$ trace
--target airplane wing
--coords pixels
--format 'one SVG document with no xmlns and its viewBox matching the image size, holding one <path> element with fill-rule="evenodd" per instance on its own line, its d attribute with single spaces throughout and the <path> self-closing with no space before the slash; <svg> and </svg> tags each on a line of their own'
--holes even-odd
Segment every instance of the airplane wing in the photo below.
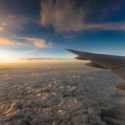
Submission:
<svg viewBox="0 0 125 125">
<path fill-rule="evenodd" d="M 84 60 L 88 60 L 92 62 L 85 64 L 85 65 L 98 68 L 108 69 L 117 75 L 124 80 L 125 80 L 125 57 L 119 56 L 104 55 L 100 54 L 91 53 L 78 51 L 70 49 L 66 49 L 69 51 L 79 56 L 75 58 L 77 59 Z M 116 87 L 120 89 L 125 91 L 125 83 L 120 84 L 116 85 Z"/>
</svg>

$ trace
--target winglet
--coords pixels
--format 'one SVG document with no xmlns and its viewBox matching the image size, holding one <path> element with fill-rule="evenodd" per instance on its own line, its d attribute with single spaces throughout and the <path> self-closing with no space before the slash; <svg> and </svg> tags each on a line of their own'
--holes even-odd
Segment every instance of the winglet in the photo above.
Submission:
<svg viewBox="0 0 125 125">
<path fill-rule="evenodd" d="M 81 53 L 80 51 L 77 51 L 77 50 L 72 50 L 72 49 L 64 49 L 67 50 L 77 55 L 79 55 L 79 53 Z M 82 53 L 83 53 L 83 52 Z"/>
<path fill-rule="evenodd" d="M 71 52 L 75 51 L 71 49 L 64 49 L 67 50 Z"/>
</svg>

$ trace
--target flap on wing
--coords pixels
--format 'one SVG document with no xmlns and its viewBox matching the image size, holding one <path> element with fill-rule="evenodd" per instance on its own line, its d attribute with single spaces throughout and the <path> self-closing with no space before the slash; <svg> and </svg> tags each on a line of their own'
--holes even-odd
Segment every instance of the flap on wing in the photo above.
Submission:
<svg viewBox="0 0 125 125">
<path fill-rule="evenodd" d="M 120 89 L 125 91 L 125 83 L 120 84 L 116 85 L 116 87 Z"/>
<path fill-rule="evenodd" d="M 99 68 L 106 69 L 106 68 L 99 65 L 92 62 L 84 64 L 91 67 Z"/>
<path fill-rule="evenodd" d="M 75 57 L 75 59 L 82 60 L 88 60 L 82 57 Z"/>
<path fill-rule="evenodd" d="M 118 68 L 111 70 L 111 71 L 117 75 L 124 80 L 125 80 L 125 67 L 120 67 L 122 68 Z"/>
</svg>

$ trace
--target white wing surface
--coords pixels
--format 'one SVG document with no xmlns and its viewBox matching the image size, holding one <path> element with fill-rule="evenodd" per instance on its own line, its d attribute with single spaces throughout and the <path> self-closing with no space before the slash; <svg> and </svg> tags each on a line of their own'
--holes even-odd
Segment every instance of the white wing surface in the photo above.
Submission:
<svg viewBox="0 0 125 125">
<path fill-rule="evenodd" d="M 125 80 L 125 57 L 119 56 L 115 56 L 107 55 L 97 54 L 85 52 L 78 51 L 69 49 L 66 49 L 69 51 L 79 56 L 75 58 L 77 59 L 84 60 L 88 60 L 92 62 L 90 63 L 88 63 L 85 65 L 93 67 L 100 68 L 108 69 L 117 75 L 124 80 Z M 116 86 L 116 87 L 120 89 L 125 91 L 125 83 L 123 83 Z"/>
</svg>

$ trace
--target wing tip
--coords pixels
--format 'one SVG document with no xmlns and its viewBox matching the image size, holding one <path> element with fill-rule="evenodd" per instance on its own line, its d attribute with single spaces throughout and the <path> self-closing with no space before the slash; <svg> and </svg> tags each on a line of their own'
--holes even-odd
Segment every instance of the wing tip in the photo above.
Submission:
<svg viewBox="0 0 125 125">
<path fill-rule="evenodd" d="M 77 50 L 69 49 L 64 49 L 67 50 L 73 53 L 75 52 L 79 52 Z"/>
<path fill-rule="evenodd" d="M 64 49 L 70 51 L 73 49 Z"/>
<path fill-rule="evenodd" d="M 75 50 L 69 49 L 64 49 L 67 50 L 73 53 L 75 52 Z"/>
</svg>

